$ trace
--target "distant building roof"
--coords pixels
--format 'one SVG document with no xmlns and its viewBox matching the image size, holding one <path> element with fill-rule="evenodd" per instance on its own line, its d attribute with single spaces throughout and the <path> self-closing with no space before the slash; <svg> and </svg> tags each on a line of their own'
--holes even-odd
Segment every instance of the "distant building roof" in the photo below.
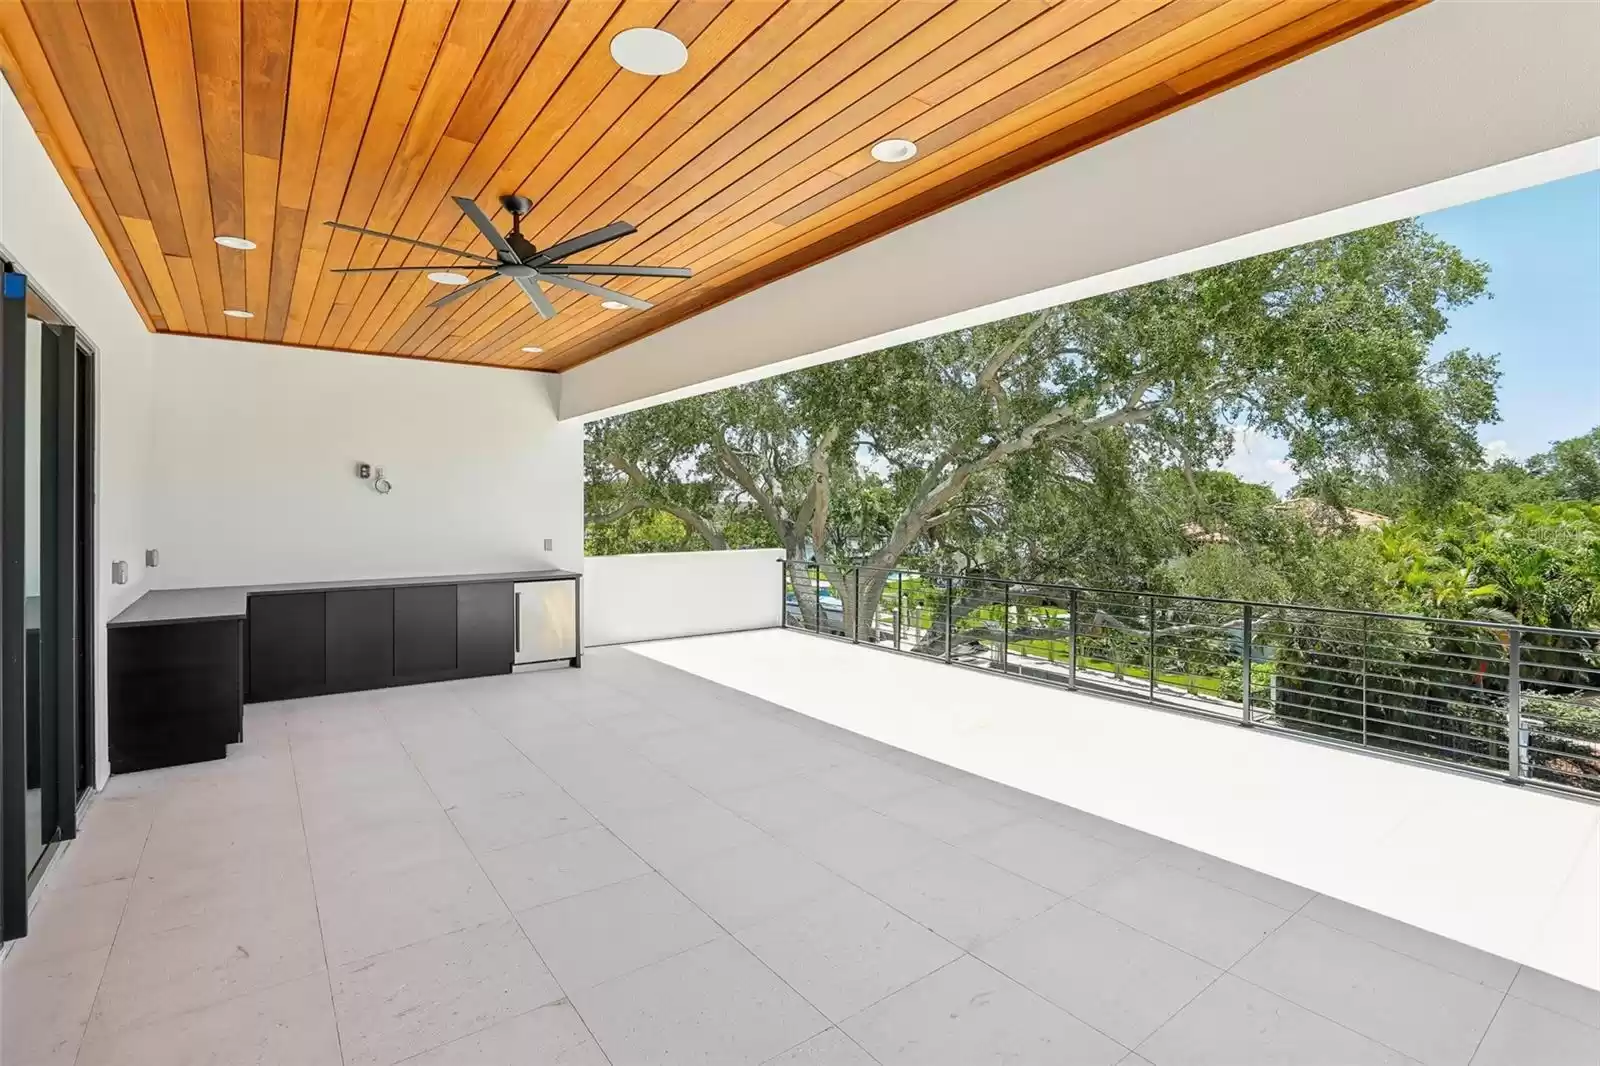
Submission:
<svg viewBox="0 0 1600 1066">
<path fill-rule="evenodd" d="M 1313 497 L 1295 497 L 1278 504 L 1278 509 L 1293 511 L 1299 514 L 1319 533 L 1335 532 L 1348 527 L 1364 530 L 1376 529 L 1390 522 L 1388 516 L 1357 508 L 1341 507 Z"/>
</svg>

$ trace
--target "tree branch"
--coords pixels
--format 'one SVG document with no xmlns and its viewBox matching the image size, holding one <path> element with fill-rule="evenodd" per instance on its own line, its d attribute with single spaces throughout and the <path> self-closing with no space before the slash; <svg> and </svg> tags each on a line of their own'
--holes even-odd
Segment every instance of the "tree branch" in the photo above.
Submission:
<svg viewBox="0 0 1600 1066">
<path fill-rule="evenodd" d="M 641 503 L 646 507 L 661 510 L 674 516 L 701 537 L 711 550 L 728 550 L 728 544 L 724 535 L 705 517 L 687 506 L 657 495 L 653 499 L 649 494 L 653 484 L 632 461 L 618 454 L 612 454 L 607 457 L 609 462 L 626 476 L 631 484 L 645 496 Z"/>
<path fill-rule="evenodd" d="M 773 495 L 764 488 L 751 470 L 722 438 L 714 443 L 713 448 L 719 462 L 738 486 L 754 500 L 772 527 L 779 540 L 788 548 L 792 538 L 791 532 L 777 505 Z"/>
</svg>

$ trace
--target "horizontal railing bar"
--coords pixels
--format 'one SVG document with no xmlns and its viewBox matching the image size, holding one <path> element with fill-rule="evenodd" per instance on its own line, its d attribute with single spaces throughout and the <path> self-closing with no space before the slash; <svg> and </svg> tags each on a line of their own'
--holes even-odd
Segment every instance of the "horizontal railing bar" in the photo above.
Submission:
<svg viewBox="0 0 1600 1066">
<path fill-rule="evenodd" d="M 1455 619 L 1393 613 L 1351 608 L 1335 608 L 1304 604 L 1291 604 L 1166 593 L 1106 589 L 1092 586 L 1014 580 L 984 575 L 960 575 L 931 571 L 911 571 L 900 568 L 844 565 L 843 570 L 858 570 L 889 574 L 906 574 L 940 580 L 1008 585 L 1025 595 L 1029 589 L 1085 593 L 1180 602 L 1226 604 L 1241 607 L 1248 605 L 1276 611 L 1298 611 L 1321 614 L 1335 614 L 1421 623 L 1436 626 L 1531 634 L 1544 634 L 1596 638 L 1595 634 L 1585 631 L 1468 619 Z M 782 564 L 790 568 L 815 565 L 781 559 Z"/>
</svg>

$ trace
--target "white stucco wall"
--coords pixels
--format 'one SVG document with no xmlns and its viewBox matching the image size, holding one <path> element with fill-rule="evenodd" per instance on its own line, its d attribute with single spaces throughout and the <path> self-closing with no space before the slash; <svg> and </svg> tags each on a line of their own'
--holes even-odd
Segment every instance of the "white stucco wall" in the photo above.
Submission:
<svg viewBox="0 0 1600 1066">
<path fill-rule="evenodd" d="M 590 557 L 585 564 L 583 594 L 583 636 L 585 647 L 690 635 L 774 627 L 782 623 L 780 566 L 782 549 L 753 549 L 749 550 L 664 553 Z"/>
</svg>

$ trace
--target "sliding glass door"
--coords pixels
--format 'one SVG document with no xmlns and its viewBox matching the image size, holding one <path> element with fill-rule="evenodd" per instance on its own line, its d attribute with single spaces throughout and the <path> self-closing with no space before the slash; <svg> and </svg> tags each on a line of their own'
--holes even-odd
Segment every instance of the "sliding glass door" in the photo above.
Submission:
<svg viewBox="0 0 1600 1066">
<path fill-rule="evenodd" d="M 90 483 L 86 442 L 92 408 L 85 393 L 89 360 L 74 331 L 29 285 L 22 274 L 7 270 L 0 305 L 0 932 L 7 940 L 25 933 L 27 900 L 54 845 L 75 835 L 76 798 L 89 784 L 87 709 L 90 610 L 88 598 Z"/>
</svg>

